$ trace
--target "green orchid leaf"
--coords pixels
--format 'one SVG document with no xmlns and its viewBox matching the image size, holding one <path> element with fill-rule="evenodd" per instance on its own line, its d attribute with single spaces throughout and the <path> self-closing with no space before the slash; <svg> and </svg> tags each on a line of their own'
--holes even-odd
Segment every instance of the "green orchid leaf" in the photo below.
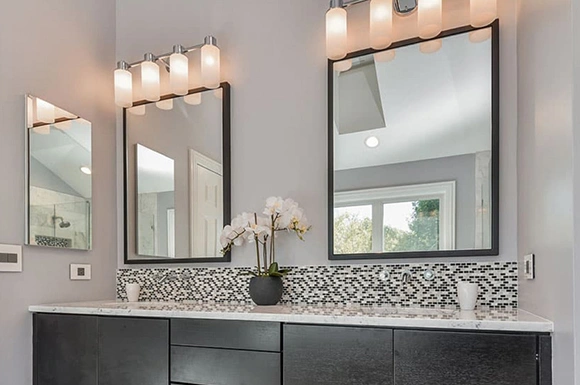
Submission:
<svg viewBox="0 0 580 385">
<path fill-rule="evenodd" d="M 268 272 L 271 276 L 272 273 L 277 273 L 279 270 L 279 266 L 277 262 L 273 262 L 270 266 Z"/>
</svg>

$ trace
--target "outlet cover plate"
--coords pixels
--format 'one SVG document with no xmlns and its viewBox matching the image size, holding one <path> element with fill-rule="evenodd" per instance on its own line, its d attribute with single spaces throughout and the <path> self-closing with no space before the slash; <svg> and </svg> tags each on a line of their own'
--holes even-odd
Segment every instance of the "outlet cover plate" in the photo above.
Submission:
<svg viewBox="0 0 580 385">
<path fill-rule="evenodd" d="M 534 254 L 531 254 L 524 256 L 524 277 L 528 280 L 534 280 L 535 278 L 535 256 Z"/>
<path fill-rule="evenodd" d="M 89 264 L 71 264 L 70 267 L 70 279 L 73 280 L 91 280 L 91 265 Z"/>
<path fill-rule="evenodd" d="M 22 272 L 22 245 L 10 245 L 0 244 L 0 272 Z"/>
</svg>

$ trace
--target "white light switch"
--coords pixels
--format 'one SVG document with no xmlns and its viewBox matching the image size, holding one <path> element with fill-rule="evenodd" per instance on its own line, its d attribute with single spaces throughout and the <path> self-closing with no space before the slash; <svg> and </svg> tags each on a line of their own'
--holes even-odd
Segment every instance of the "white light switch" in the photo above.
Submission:
<svg viewBox="0 0 580 385">
<path fill-rule="evenodd" d="M 91 278 L 91 265 L 89 264 L 71 264 L 70 267 L 70 279 L 73 280 L 90 280 Z"/>
<path fill-rule="evenodd" d="M 534 254 L 531 254 L 524 256 L 524 277 L 528 280 L 534 280 L 535 278 L 535 256 Z"/>
</svg>

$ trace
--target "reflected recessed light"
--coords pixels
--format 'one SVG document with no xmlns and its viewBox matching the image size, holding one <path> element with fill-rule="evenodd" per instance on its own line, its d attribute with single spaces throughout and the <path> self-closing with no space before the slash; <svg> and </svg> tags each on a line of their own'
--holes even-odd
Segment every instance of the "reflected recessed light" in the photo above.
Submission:
<svg viewBox="0 0 580 385">
<path fill-rule="evenodd" d="M 82 166 L 81 168 L 80 166 L 80 171 L 85 174 L 87 175 L 91 175 L 92 174 L 92 170 L 88 167 L 86 166 Z"/>
<path fill-rule="evenodd" d="M 380 144 L 379 139 L 375 136 L 369 136 L 365 141 L 365 145 L 370 148 L 376 148 Z"/>
</svg>

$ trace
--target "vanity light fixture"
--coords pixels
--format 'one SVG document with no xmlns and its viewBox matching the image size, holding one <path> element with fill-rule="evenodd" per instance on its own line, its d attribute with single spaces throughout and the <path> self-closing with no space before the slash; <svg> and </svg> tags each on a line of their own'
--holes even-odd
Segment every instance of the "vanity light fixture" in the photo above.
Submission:
<svg viewBox="0 0 580 385">
<path fill-rule="evenodd" d="M 375 136 L 369 136 L 365 141 L 365 145 L 370 148 L 374 148 L 378 147 L 380 143 L 379 139 Z"/>
<path fill-rule="evenodd" d="M 39 122 L 51 124 L 55 122 L 55 114 L 56 116 L 55 106 L 50 103 L 43 100 L 39 98 L 36 98 L 36 117 Z"/>
<path fill-rule="evenodd" d="M 178 45 L 173 46 L 172 52 L 159 55 L 147 53 L 141 61 L 130 63 L 123 61 L 119 61 L 114 74 L 115 82 L 115 102 L 119 107 L 128 108 L 133 105 L 133 89 L 131 68 L 141 66 L 141 85 L 145 100 L 156 102 L 160 101 L 161 92 L 159 63 L 169 72 L 170 88 L 172 93 L 176 95 L 187 95 L 189 87 L 189 60 L 186 54 L 195 50 L 201 50 L 201 72 L 202 86 L 211 89 L 219 88 L 221 79 L 221 55 L 215 36 L 207 36 L 202 44 L 189 47 Z M 170 103 L 160 104 L 167 107 Z"/>
<path fill-rule="evenodd" d="M 200 105 L 202 102 L 202 94 L 200 93 L 194 93 L 184 97 L 184 102 L 190 105 Z"/>
<path fill-rule="evenodd" d="M 370 29 L 369 34 L 371 47 L 376 50 L 382 50 L 388 48 L 393 42 L 393 14 L 404 16 L 417 12 L 417 18 L 419 37 L 423 39 L 433 39 L 441 33 L 443 28 L 442 15 L 442 0 L 330 0 L 330 8 L 326 14 L 326 49 L 328 58 L 335 61 L 345 58 L 348 52 L 347 43 L 348 38 L 347 29 L 347 8 L 353 5 L 370 1 Z M 497 0 L 470 0 L 470 22 L 473 27 L 484 27 L 497 18 Z M 435 52 L 442 46 L 438 43 L 422 47 L 422 52 L 429 53 Z M 483 41 L 485 37 L 483 33 L 475 35 L 471 38 L 473 42 Z M 390 60 L 394 58 L 384 57 Z"/>
</svg>

